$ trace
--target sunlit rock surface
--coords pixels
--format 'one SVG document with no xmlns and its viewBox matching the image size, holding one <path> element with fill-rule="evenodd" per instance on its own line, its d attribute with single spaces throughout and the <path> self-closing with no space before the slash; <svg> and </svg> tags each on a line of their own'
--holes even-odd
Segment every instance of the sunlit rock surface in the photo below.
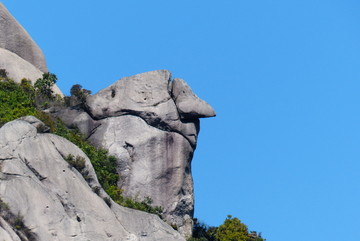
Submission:
<svg viewBox="0 0 360 241">
<path fill-rule="evenodd" d="M 108 149 L 110 153 L 118 157 L 118 171 L 121 177 L 118 186 L 123 189 L 125 195 L 138 198 L 151 197 L 156 205 L 164 208 L 164 216 L 167 222 L 177 227 L 180 233 L 186 237 L 190 237 L 192 230 L 192 220 L 194 209 L 194 196 L 191 169 L 191 162 L 196 145 L 199 128 L 199 122 L 198 118 L 215 116 L 215 112 L 210 105 L 197 97 L 183 80 L 176 79 L 172 82 L 170 72 L 165 70 L 158 70 L 123 78 L 94 95 L 87 98 L 88 112 L 97 123 L 97 127 L 89 134 L 89 140 L 96 145 Z"/>
<path fill-rule="evenodd" d="M 150 241 L 161 240 L 165 241 L 172 240 L 185 240 L 174 230 L 161 220 L 158 216 L 122 207 L 114 203 L 109 207 L 102 199 L 108 195 L 100 188 L 99 196 L 93 192 L 91 188 L 100 186 L 92 166 L 88 158 L 78 147 L 61 137 L 51 134 L 45 134 L 37 133 L 37 129 L 31 124 L 22 120 L 17 120 L 5 124 L 0 130 L 0 199 L 9 206 L 11 213 L 22 215 L 25 226 L 32 232 L 26 236 L 28 240 L 35 237 L 38 241 L 61 240 L 139 240 Z M 91 180 L 88 184 L 79 172 L 70 166 L 64 159 L 68 154 L 83 157 Z M 10 241 L 21 240 L 22 234 L 4 219 L 0 217 L 0 237 Z M 39 123 L 32 118 L 28 118 L 35 126 Z"/>
</svg>

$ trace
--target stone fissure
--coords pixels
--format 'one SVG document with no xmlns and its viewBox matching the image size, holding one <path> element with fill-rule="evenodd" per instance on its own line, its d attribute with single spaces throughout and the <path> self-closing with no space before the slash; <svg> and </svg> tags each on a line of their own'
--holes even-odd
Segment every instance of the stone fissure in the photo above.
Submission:
<svg viewBox="0 0 360 241">
<path fill-rule="evenodd" d="M 97 126 L 91 130 L 89 134 L 86 138 L 85 140 L 88 140 L 96 131 L 101 125 L 101 123 L 97 123 Z M 90 118 L 92 118 L 91 115 Z M 92 120 L 94 120 L 93 118 Z"/>
<path fill-rule="evenodd" d="M 179 131 L 175 130 L 170 127 L 165 123 L 163 122 L 161 122 L 169 128 L 161 128 L 161 125 L 153 125 L 150 123 L 144 118 L 140 115 L 138 115 L 134 113 L 129 113 L 117 116 L 112 116 L 107 118 L 114 118 L 122 116 L 132 116 L 137 117 L 141 119 L 148 125 L 161 131 L 163 131 L 169 133 L 175 133 L 180 135 L 187 140 L 190 145 L 195 149 L 196 145 L 193 145 L 189 139 L 188 139 L 186 135 L 185 135 Z"/>
<path fill-rule="evenodd" d="M 34 167 L 32 167 L 28 160 L 25 158 L 24 157 L 24 161 L 20 156 L 19 154 L 19 158 L 27 167 L 40 181 L 42 181 L 48 177 L 46 177 L 42 176 Z"/>
</svg>

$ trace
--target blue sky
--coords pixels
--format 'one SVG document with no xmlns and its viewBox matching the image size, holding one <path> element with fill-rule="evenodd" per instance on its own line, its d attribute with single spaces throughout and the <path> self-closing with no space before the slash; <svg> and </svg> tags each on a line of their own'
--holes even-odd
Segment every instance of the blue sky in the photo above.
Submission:
<svg viewBox="0 0 360 241">
<path fill-rule="evenodd" d="M 58 75 L 60 88 L 67 94 L 72 85 L 77 83 L 95 92 L 109 85 L 122 77 L 157 69 L 168 69 L 177 77 L 184 78 L 197 94 L 212 105 L 218 114 L 216 118 L 202 119 L 199 141 L 193 162 L 193 170 L 196 197 L 195 216 L 210 225 L 220 225 L 228 214 L 238 217 L 253 230 L 260 231 L 268 241 L 333 241 L 356 240 L 360 235 L 360 124 L 359 104 L 360 100 L 360 2 L 345 0 L 306 0 L 298 1 L 272 0 L 174 1 L 146 0 L 96 1 L 1 0 L 9 10 L 28 31 L 45 53 L 50 71 Z"/>
</svg>

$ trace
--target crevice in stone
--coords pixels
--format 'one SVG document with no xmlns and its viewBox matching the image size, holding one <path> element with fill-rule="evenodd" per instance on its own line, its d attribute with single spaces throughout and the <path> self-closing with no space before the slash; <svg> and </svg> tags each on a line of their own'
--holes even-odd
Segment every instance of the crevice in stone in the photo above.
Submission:
<svg viewBox="0 0 360 241">
<path fill-rule="evenodd" d="M 57 194 L 56 194 L 58 198 L 58 199 L 63 207 L 65 212 L 69 218 L 71 218 L 75 216 L 77 217 L 77 216 L 74 210 L 75 206 L 72 204 L 67 202 L 66 198 L 63 198 L 61 195 Z"/>
<path fill-rule="evenodd" d="M 179 131 L 174 129 L 166 123 L 164 122 L 159 118 L 155 118 L 154 120 L 150 121 L 145 118 L 139 113 L 141 113 L 140 111 L 136 111 L 129 109 L 123 109 L 116 112 L 115 111 L 116 115 L 103 117 L 99 118 L 95 118 L 88 107 L 87 106 L 84 110 L 91 118 L 91 119 L 95 121 L 102 120 L 113 117 L 118 117 L 128 115 L 138 117 L 144 120 L 148 125 L 163 131 L 169 132 L 173 132 L 179 134 L 185 138 L 189 143 L 191 147 L 195 150 L 196 148 L 196 143 L 194 144 L 190 141 L 188 137 Z M 157 106 L 170 100 L 174 101 L 172 97 L 171 96 L 165 100 L 159 102 L 154 104 L 154 106 Z M 87 140 L 94 134 L 96 130 L 102 124 L 100 124 L 93 129 L 90 134 L 86 139 Z M 149 120 L 151 117 L 151 113 L 147 113 L 147 114 L 149 116 Z M 194 120 L 190 119 L 185 122 L 190 122 Z M 184 121 L 179 117 L 180 122 Z M 177 107 L 175 103 L 176 109 Z"/>
<path fill-rule="evenodd" d="M 42 181 L 48 177 L 46 177 L 42 176 L 34 167 L 32 167 L 28 160 L 25 157 L 24 160 L 19 156 L 19 158 L 27 167 L 40 181 Z"/>
<path fill-rule="evenodd" d="M 63 153 L 58 149 L 55 143 L 51 140 L 50 140 L 53 145 L 58 153 L 59 153 L 62 158 L 65 159 L 65 157 Z"/>
<path fill-rule="evenodd" d="M 0 162 L 1 161 L 14 160 L 18 158 L 15 157 L 11 157 L 7 158 L 0 158 Z"/>
<path fill-rule="evenodd" d="M 29 177 L 24 175 L 13 173 L 2 172 L 3 175 L 11 177 L 9 178 L 12 179 L 12 177 Z M 4 179 L 2 179 L 0 178 L 2 180 L 10 180 L 6 178 Z"/>
<path fill-rule="evenodd" d="M 169 97 L 165 99 L 153 104 L 152 106 L 156 107 L 161 104 L 168 102 L 169 100 L 173 100 L 171 99 L 173 98 Z"/>
<path fill-rule="evenodd" d="M 163 131 L 171 133 L 176 133 L 180 135 L 187 140 L 190 145 L 193 149 L 194 151 L 196 148 L 196 144 L 192 144 L 192 143 L 188 138 L 188 137 L 179 131 L 176 130 L 172 128 L 167 124 L 166 123 L 161 121 L 157 122 L 159 124 L 155 125 L 153 124 L 148 122 L 145 118 L 140 115 L 138 115 L 136 111 L 128 110 L 129 112 L 123 114 L 118 116 L 112 116 L 107 118 L 111 118 L 123 116 L 132 116 L 140 118 L 147 124 L 150 126 L 160 130 Z"/>
<path fill-rule="evenodd" d="M 131 161 L 135 161 L 133 160 L 134 150 L 134 146 L 131 144 L 125 141 L 125 145 L 123 145 L 123 148 L 126 149 L 130 157 Z"/>
<path fill-rule="evenodd" d="M 96 130 L 102 125 L 101 123 L 97 123 L 97 126 L 96 126 L 92 129 L 90 133 L 85 139 L 86 140 L 88 140 L 94 133 L 95 135 Z"/>
</svg>

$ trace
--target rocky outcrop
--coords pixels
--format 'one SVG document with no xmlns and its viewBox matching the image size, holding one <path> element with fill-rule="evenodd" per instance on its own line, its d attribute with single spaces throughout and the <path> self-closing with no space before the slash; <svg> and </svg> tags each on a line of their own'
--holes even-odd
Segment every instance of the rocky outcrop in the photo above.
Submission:
<svg viewBox="0 0 360 241">
<path fill-rule="evenodd" d="M 99 196 L 91 191 L 100 186 L 90 162 L 81 150 L 64 139 L 51 134 L 39 134 L 49 130 L 31 116 L 4 125 L 0 130 L 0 202 L 9 203 L 9 213 L 23 215 L 29 237 L 14 228 L 12 222 L 0 216 L 0 235 L 11 241 L 16 240 L 31 240 L 34 234 L 37 240 L 165 240 L 180 240 L 191 236 L 194 207 L 194 199 L 191 163 L 199 131 L 199 118 L 216 116 L 210 105 L 197 97 L 183 80 L 179 79 L 172 80 L 170 72 L 162 69 L 124 78 L 94 95 L 87 98 L 85 108 L 82 104 L 69 108 L 57 107 L 46 111 L 60 118 L 70 127 L 76 126 L 95 145 L 108 149 L 110 153 L 118 157 L 117 170 L 121 177 L 117 186 L 123 189 L 125 195 L 142 199 L 150 196 L 154 205 L 163 207 L 164 211 L 163 215 L 167 222 L 178 229 L 182 237 L 167 224 L 162 221 L 156 216 L 125 208 L 113 203 L 110 209 L 102 199 L 109 197 L 101 188 Z M 42 52 L 29 35 L 0 2 L 0 69 L 6 69 L 10 77 L 19 83 L 22 78 L 29 78 L 33 83 L 48 69 Z M 81 157 L 86 161 L 86 169 L 91 180 L 88 184 L 78 171 L 68 165 L 64 159 L 69 154 Z M 54 92 L 63 96 L 60 90 L 55 86 Z"/>
<path fill-rule="evenodd" d="M 8 72 L 8 77 L 19 83 L 24 78 L 29 79 L 33 84 L 37 79 L 42 77 L 43 72 L 48 72 L 44 56 L 41 50 L 31 38 L 25 30 L 7 10 L 1 2 L 0 5 L 0 69 L 4 69 Z M 64 96 L 60 89 L 55 85 L 53 88 L 54 93 L 59 95 Z"/>
<path fill-rule="evenodd" d="M 207 117 L 212 117 L 216 115 L 212 107 L 207 103 L 195 95 L 191 89 L 183 79 L 176 78 L 172 81 L 171 88 L 172 98 L 173 98 L 177 107 L 180 117 L 184 120 L 189 119 L 193 119 Z"/>
<path fill-rule="evenodd" d="M 16 54 L 33 65 L 41 71 L 44 72 L 48 72 L 46 62 L 43 53 L 36 43 L 35 43 L 27 32 L 16 20 L 8 11 L 2 3 L 0 3 L 0 47 L 8 50 Z"/>
<path fill-rule="evenodd" d="M 33 80 L 38 80 L 36 79 L 41 78 L 43 73 L 38 69 L 34 66 L 14 53 L 2 48 L 0 48 L 0 69 L 5 69 L 8 73 L 8 77 L 12 79 L 17 82 L 20 82 L 26 75 L 26 78 Z"/>
<path fill-rule="evenodd" d="M 112 202 L 111 209 L 102 199 L 109 196 L 100 188 L 99 195 L 93 193 L 92 188 L 100 186 L 92 166 L 86 155 L 77 147 L 63 138 L 52 134 L 46 134 L 37 133 L 37 129 L 32 124 L 38 126 L 39 122 L 32 118 L 24 118 L 33 124 L 20 120 L 13 121 L 4 125 L 0 130 L 0 200 L 8 205 L 8 214 L 4 215 L 4 208 L 0 210 L 0 237 L 8 241 L 23 240 L 37 240 L 41 241 L 56 240 L 123 240 L 152 241 L 185 240 L 168 225 L 160 220 L 158 216 L 122 207 Z M 63 158 L 70 154 L 81 157 L 85 160 L 85 167 L 88 174 L 87 183 L 77 170 L 70 166 Z M 7 220 L 11 213 L 23 218 L 24 226 L 15 227 L 12 222 Z M 22 229 L 28 230 L 22 233 Z"/>
<path fill-rule="evenodd" d="M 191 172 L 191 162 L 196 145 L 199 128 L 199 118 L 216 116 L 210 105 L 197 97 L 183 80 L 179 79 L 172 81 L 170 72 L 163 70 L 158 70 L 123 78 L 110 86 L 87 98 L 88 111 L 96 123 L 96 128 L 87 132 L 90 141 L 100 147 L 108 149 L 111 154 L 118 157 L 118 171 L 121 177 L 118 186 L 122 188 L 127 196 L 143 198 L 148 196 L 152 198 L 155 205 L 163 207 L 165 219 L 172 225 L 177 227 L 180 233 L 186 237 L 190 236 L 192 231 L 192 220 L 194 208 L 193 182 Z"/>
<path fill-rule="evenodd" d="M 27 78 L 27 79 L 31 80 L 32 84 L 33 82 L 34 84 L 37 79 L 42 78 L 43 73 L 33 65 L 21 58 L 17 55 L 5 49 L 1 48 L 0 49 L 0 69 L 4 69 L 8 72 L 8 77 L 18 83 L 20 83 L 23 78 Z M 63 95 L 60 89 L 55 85 L 54 84 L 53 89 L 54 93 L 63 96 Z"/>
</svg>

